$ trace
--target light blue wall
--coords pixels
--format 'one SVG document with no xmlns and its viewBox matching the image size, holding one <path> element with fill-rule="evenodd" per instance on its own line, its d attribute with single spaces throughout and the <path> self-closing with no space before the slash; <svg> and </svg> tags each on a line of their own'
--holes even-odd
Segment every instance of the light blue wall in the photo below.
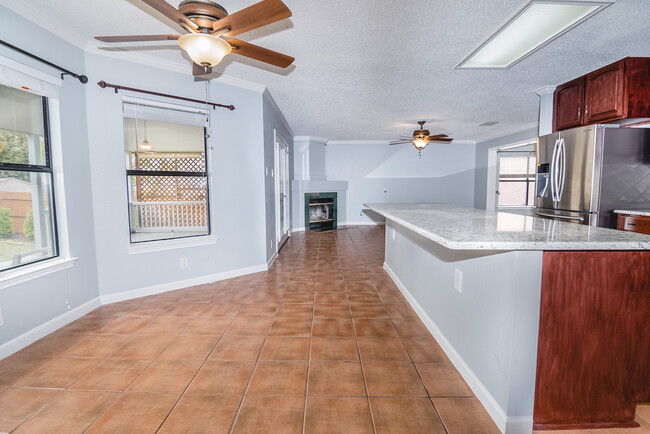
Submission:
<svg viewBox="0 0 650 434">
<path fill-rule="evenodd" d="M 265 200 L 266 222 L 266 259 L 267 261 L 272 257 L 276 250 L 275 244 L 277 239 L 276 226 L 275 179 L 271 171 L 275 168 L 274 141 L 275 134 L 282 138 L 288 146 L 290 154 L 289 158 L 292 162 L 293 146 L 291 146 L 293 139 L 293 133 L 285 118 L 273 102 L 268 90 L 264 92 L 263 105 L 264 148 L 265 180 Z"/>
<path fill-rule="evenodd" d="M 100 294 L 105 295 L 166 284 L 266 264 L 265 241 L 266 237 L 264 173 L 264 144 L 262 120 L 262 93 L 238 88 L 212 81 L 210 85 L 210 101 L 236 105 L 234 112 L 220 107 L 211 111 L 212 118 L 211 153 L 208 163 L 211 174 L 210 200 L 213 232 L 218 238 L 216 244 L 190 247 L 151 253 L 129 254 L 129 234 L 124 152 L 123 145 L 122 96 L 126 95 L 178 104 L 184 102 L 122 91 L 117 94 L 111 89 L 102 89 L 94 84 L 88 89 L 88 121 L 91 155 L 93 202 L 95 217 Z M 199 99 L 205 99 L 204 82 L 195 82 L 191 75 L 172 72 L 87 53 L 86 69 L 93 83 L 103 80 L 110 83 Z M 180 258 L 188 258 L 188 268 L 180 269 Z"/>
<path fill-rule="evenodd" d="M 485 209 L 486 205 L 487 172 L 488 160 L 488 149 L 496 147 L 505 146 L 526 140 L 537 138 L 538 128 L 536 127 L 524 131 L 477 143 L 476 146 L 475 172 L 475 182 L 474 191 L 475 189 L 474 207 Z"/>
<path fill-rule="evenodd" d="M 89 157 L 86 116 L 86 93 L 92 83 L 82 84 L 74 78 L 66 77 L 60 92 L 62 148 L 65 185 L 65 210 L 67 214 L 70 251 L 72 256 L 79 258 L 71 268 L 24 283 L 0 290 L 0 306 L 5 324 L 0 328 L 0 345 L 66 312 L 66 299 L 70 300 L 70 305 L 73 309 L 99 296 L 96 263 L 93 218 L 91 198 Z M 84 73 L 84 52 L 38 27 L 0 5 L 0 38 L 10 43 L 78 73 Z M 55 77 L 59 77 L 59 71 L 0 45 L 0 55 L 9 58 Z M 59 200 L 55 206 L 63 207 L 63 202 Z"/>
<path fill-rule="evenodd" d="M 0 345 L 29 331 L 66 312 L 66 299 L 73 309 L 100 296 L 114 296 L 118 293 L 170 284 L 264 266 L 269 252 L 268 239 L 275 235 L 266 231 L 275 224 L 266 221 L 266 214 L 275 212 L 264 205 L 269 193 L 264 174 L 265 144 L 269 145 L 268 128 L 282 130 L 288 142 L 293 136 L 274 110 L 267 108 L 268 121 L 265 126 L 262 92 L 233 86 L 213 80 L 210 84 L 209 100 L 237 106 L 235 112 L 220 108 L 212 110 L 212 132 L 210 158 L 212 226 L 217 239 L 215 244 L 182 248 L 152 253 L 129 254 L 129 238 L 125 162 L 123 147 L 122 97 L 129 92 L 114 93 L 113 89 L 101 89 L 96 83 L 101 80 L 116 84 L 184 96 L 201 100 L 205 97 L 204 84 L 191 76 L 84 52 L 10 11 L 0 5 L 0 38 L 69 69 L 88 76 L 89 82 L 85 85 L 72 78 L 65 78 L 60 96 L 66 204 L 71 255 L 79 258 L 72 268 L 4 289 L 0 290 L 0 306 L 5 324 L 0 328 Z M 57 77 L 60 72 L 1 46 L 0 54 Z M 131 93 L 135 97 L 178 103 L 178 101 Z M 179 259 L 188 258 L 188 268 L 180 270 Z"/>
<path fill-rule="evenodd" d="M 391 146 L 385 144 L 365 143 L 328 143 L 326 149 L 326 163 L 327 179 L 348 181 L 347 201 L 345 223 L 352 224 L 384 220 L 362 212 L 363 203 L 441 203 L 472 207 L 474 199 L 474 145 L 461 143 L 443 144 L 432 144 L 423 150 L 420 159 L 414 147 L 409 145 Z"/>
</svg>

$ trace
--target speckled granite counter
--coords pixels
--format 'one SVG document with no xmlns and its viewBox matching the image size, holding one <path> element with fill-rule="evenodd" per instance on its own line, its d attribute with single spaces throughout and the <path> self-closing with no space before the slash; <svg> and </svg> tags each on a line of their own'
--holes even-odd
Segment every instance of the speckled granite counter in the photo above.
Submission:
<svg viewBox="0 0 650 434">
<path fill-rule="evenodd" d="M 634 215 L 643 216 L 650 216 L 650 209 L 646 210 L 622 210 L 616 209 L 618 210 L 614 210 L 615 213 L 620 214 Z"/>
<path fill-rule="evenodd" d="M 483 210 L 432 204 L 377 204 L 369 203 L 364 205 L 373 211 L 447 248 L 455 250 L 650 250 L 650 236 L 647 235 L 588 226 L 554 220 L 501 212 L 491 212 Z"/>
</svg>

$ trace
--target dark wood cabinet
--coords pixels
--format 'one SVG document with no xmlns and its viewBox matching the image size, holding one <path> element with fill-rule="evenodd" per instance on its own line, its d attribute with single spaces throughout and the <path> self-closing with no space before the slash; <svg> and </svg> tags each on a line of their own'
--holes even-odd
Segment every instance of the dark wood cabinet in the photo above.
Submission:
<svg viewBox="0 0 650 434">
<path fill-rule="evenodd" d="M 641 233 L 646 234 L 650 234 L 650 216 L 644 216 L 624 214 L 619 214 L 617 221 L 617 229 L 621 230 Z"/>
<path fill-rule="evenodd" d="M 585 77 L 581 77 L 557 87 L 554 96 L 554 104 L 555 108 L 554 119 L 554 130 L 562 130 L 583 125 L 583 109 L 585 93 Z"/>
<path fill-rule="evenodd" d="M 643 118 L 650 117 L 650 58 L 638 58 L 628 57 L 561 85 L 556 88 L 554 95 L 554 117 L 553 126 L 555 131 L 597 123 L 603 123 L 628 118 Z"/>
</svg>

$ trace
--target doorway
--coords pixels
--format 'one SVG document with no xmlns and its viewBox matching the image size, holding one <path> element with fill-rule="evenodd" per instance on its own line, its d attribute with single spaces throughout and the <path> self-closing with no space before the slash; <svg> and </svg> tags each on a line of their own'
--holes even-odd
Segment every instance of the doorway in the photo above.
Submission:
<svg viewBox="0 0 650 434">
<path fill-rule="evenodd" d="M 287 144 L 283 139 L 278 136 L 276 131 L 275 138 L 275 167 L 274 171 L 275 179 L 276 203 L 276 234 L 277 250 L 279 251 L 288 238 L 290 230 L 290 188 L 289 165 L 289 149 Z"/>
</svg>

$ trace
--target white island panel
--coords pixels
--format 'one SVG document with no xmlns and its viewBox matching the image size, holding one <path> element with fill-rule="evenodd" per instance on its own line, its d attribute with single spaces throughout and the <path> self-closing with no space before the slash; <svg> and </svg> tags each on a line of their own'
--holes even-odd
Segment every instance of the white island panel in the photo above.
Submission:
<svg viewBox="0 0 650 434">
<path fill-rule="evenodd" d="M 530 433 L 532 429 L 542 261 L 542 251 L 512 251 L 508 252 L 451 250 L 395 222 L 387 220 L 385 268 L 402 291 L 501 430 L 507 433 Z M 462 274 L 460 290 L 455 289 L 456 269 Z"/>
</svg>

